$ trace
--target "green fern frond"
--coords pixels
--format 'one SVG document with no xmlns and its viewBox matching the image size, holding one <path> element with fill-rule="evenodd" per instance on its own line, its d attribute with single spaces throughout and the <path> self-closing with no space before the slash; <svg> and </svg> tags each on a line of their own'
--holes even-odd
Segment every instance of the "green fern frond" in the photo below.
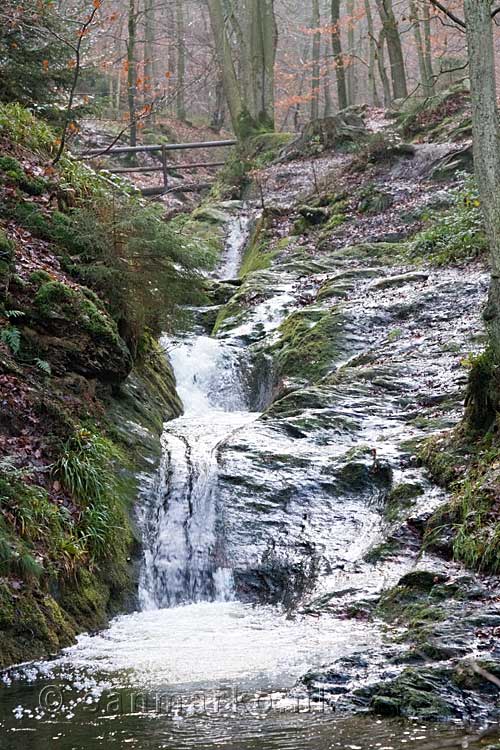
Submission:
<svg viewBox="0 0 500 750">
<path fill-rule="evenodd" d="M 52 371 L 51 372 L 51 367 L 49 363 L 45 360 L 41 359 L 37 357 L 35 360 L 36 367 L 45 374 L 50 376 Z"/>
<path fill-rule="evenodd" d="M 0 339 L 9 347 L 11 351 L 14 355 L 18 354 L 20 349 L 21 343 L 21 337 L 19 329 L 12 326 L 6 327 L 8 328 L 3 328 L 0 334 Z"/>
</svg>

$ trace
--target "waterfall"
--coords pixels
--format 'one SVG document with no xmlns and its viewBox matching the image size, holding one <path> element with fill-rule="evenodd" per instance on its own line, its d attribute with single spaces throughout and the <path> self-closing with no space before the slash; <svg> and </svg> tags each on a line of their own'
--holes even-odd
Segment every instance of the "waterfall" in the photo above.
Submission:
<svg viewBox="0 0 500 750">
<path fill-rule="evenodd" d="M 146 521 L 144 562 L 140 585 L 140 600 L 144 609 L 164 608 L 190 602 L 231 600 L 232 596 L 232 575 L 224 554 L 222 521 L 217 502 L 217 446 L 236 429 L 256 418 L 257 414 L 249 411 L 241 374 L 246 365 L 243 350 L 231 343 L 197 335 L 178 341 L 164 338 L 163 345 L 167 350 L 175 373 L 178 391 L 184 406 L 184 415 L 167 424 L 162 439 L 162 455 L 161 466 Z M 237 263 L 248 236 L 248 222 L 238 219 L 230 223 L 225 253 L 220 273 L 227 277 L 237 274 Z"/>
</svg>

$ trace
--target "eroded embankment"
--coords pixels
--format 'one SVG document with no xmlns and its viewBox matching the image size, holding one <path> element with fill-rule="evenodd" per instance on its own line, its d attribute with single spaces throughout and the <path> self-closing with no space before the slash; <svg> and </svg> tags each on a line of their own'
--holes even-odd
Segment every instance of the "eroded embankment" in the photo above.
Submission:
<svg viewBox="0 0 500 750">
<path fill-rule="evenodd" d="M 347 709 L 369 708 L 385 714 L 468 720 L 496 716 L 498 663 L 496 635 L 500 620 L 498 580 L 479 576 L 449 561 L 449 548 L 425 547 L 425 531 L 448 498 L 430 479 L 419 458 L 422 445 L 436 432 L 453 427 L 461 420 L 468 373 L 464 360 L 482 347 L 484 339 L 481 312 L 489 277 L 482 261 L 472 259 L 485 246 L 479 219 L 461 214 L 452 191 L 464 178 L 443 183 L 440 165 L 450 163 L 463 147 L 447 144 L 390 148 L 360 170 L 360 157 L 324 155 L 314 162 L 300 161 L 274 166 L 259 174 L 261 217 L 243 262 L 242 285 L 219 311 L 213 332 L 221 339 L 247 348 L 260 363 L 271 361 L 274 374 L 272 402 L 262 417 L 239 430 L 218 448 L 220 505 L 223 509 L 226 556 L 232 561 L 238 597 L 252 601 L 282 602 L 314 617 L 371 620 L 386 632 L 386 644 L 310 674 L 297 688 Z M 462 222 L 448 238 L 443 227 L 448 220 Z M 459 197 L 472 213 L 476 204 Z"/>
</svg>

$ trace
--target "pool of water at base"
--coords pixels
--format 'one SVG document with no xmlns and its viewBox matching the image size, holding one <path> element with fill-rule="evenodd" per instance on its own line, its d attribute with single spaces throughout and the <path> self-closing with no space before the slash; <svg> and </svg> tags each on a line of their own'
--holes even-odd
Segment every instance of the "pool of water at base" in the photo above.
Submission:
<svg viewBox="0 0 500 750">
<path fill-rule="evenodd" d="M 329 662 L 340 654 L 354 656 L 380 640 L 380 633 L 368 623 L 287 614 L 272 606 L 254 606 L 233 602 L 203 602 L 165 609 L 147 610 L 116 618 L 107 630 L 94 635 L 81 635 L 77 644 L 51 660 L 19 666 L 0 674 L 0 750 L 109 750 L 127 748 L 142 750 L 323 750 L 338 748 L 353 750 L 432 750 L 444 747 L 462 747 L 462 741 L 475 730 L 373 718 L 365 715 L 341 719 L 326 701 L 311 702 L 297 682 L 308 670 Z M 470 749 L 488 746 L 479 742 L 467 742 Z"/>
<path fill-rule="evenodd" d="M 14 727 L 11 722 L 0 721 L 0 747 L 4 750 L 48 750 L 52 748 L 63 750 L 109 750 L 127 748 L 138 750 L 281 750 L 438 750 L 446 747 L 467 748 L 474 750 L 490 747 L 496 738 L 489 734 L 480 738 L 481 732 L 476 729 L 453 728 L 392 719 L 380 719 L 364 716 L 338 718 L 327 709 L 323 712 L 320 707 L 281 711 L 266 707 L 230 707 L 193 714 L 186 712 L 165 713 L 141 710 L 137 705 L 133 712 L 126 712 L 127 695 L 121 695 L 122 708 L 115 713 L 90 713 L 80 708 L 72 718 L 60 717 L 41 723 L 24 719 L 22 726 Z M 23 690 L 23 701 L 27 697 Z"/>
</svg>

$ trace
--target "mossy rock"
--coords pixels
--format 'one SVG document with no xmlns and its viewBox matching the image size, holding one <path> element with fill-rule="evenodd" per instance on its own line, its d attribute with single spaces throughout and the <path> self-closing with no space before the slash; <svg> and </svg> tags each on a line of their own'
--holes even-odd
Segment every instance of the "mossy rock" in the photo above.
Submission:
<svg viewBox="0 0 500 750">
<path fill-rule="evenodd" d="M 290 133 L 269 132 L 256 135 L 248 139 L 245 145 L 245 149 L 249 159 L 254 162 L 256 167 L 263 167 L 271 163 L 277 159 L 281 152 L 293 139 L 294 135 Z"/>
<path fill-rule="evenodd" d="M 358 210 L 362 213 L 372 215 L 382 213 L 392 206 L 394 202 L 394 197 L 389 193 L 371 188 L 362 195 L 358 204 Z"/>
<path fill-rule="evenodd" d="M 37 588 L 17 590 L 12 589 L 7 582 L 0 582 L 0 668 L 31 659 L 47 657 L 72 644 L 76 636 L 77 630 L 75 623 L 70 615 L 66 614 L 51 595 Z"/>
<path fill-rule="evenodd" d="M 398 517 L 399 513 L 412 507 L 416 499 L 425 493 L 421 485 L 416 483 L 405 483 L 396 486 L 389 494 L 386 501 L 385 514 L 390 520 L 394 520 Z"/>
<path fill-rule="evenodd" d="M 403 587 L 411 589 L 416 589 L 422 591 L 430 591 L 435 585 L 442 584 L 448 580 L 447 576 L 436 572 L 423 570 L 416 570 L 404 575 L 398 582 L 398 587 Z"/>
<path fill-rule="evenodd" d="M 13 263 L 15 256 L 15 246 L 13 242 L 8 239 L 3 229 L 0 228 L 0 300 L 4 296 L 4 292 L 13 270 Z"/>
<path fill-rule="evenodd" d="M 407 718 L 417 718 L 430 721 L 444 720 L 450 716 L 451 710 L 446 700 L 441 697 L 432 689 L 438 680 L 420 674 L 410 669 L 405 671 L 389 685 L 382 685 L 377 693 L 371 698 L 370 707 L 373 712 L 385 716 L 401 716 Z"/>
<path fill-rule="evenodd" d="M 48 189 L 48 182 L 41 178 L 28 176 L 25 172 L 21 164 L 13 157 L 5 155 L 0 157 L 0 172 L 8 182 L 14 183 L 24 192 L 32 196 L 40 196 Z"/>
<path fill-rule="evenodd" d="M 33 348 L 38 349 L 42 358 L 50 362 L 55 372 L 62 373 L 69 370 L 86 376 L 97 377 L 105 381 L 120 382 L 128 375 L 132 366 L 132 360 L 128 349 L 118 333 L 117 326 L 111 318 L 79 289 L 74 288 L 57 281 L 43 283 L 36 293 L 30 313 L 30 322 L 35 330 L 25 329 L 24 333 Z"/>
<path fill-rule="evenodd" d="M 342 331 L 342 315 L 332 311 L 309 307 L 294 313 L 283 322 L 279 329 L 279 339 L 273 346 L 271 352 L 275 358 L 281 375 L 316 380 L 328 373 L 332 366 L 334 361 L 341 351 Z"/>
</svg>

